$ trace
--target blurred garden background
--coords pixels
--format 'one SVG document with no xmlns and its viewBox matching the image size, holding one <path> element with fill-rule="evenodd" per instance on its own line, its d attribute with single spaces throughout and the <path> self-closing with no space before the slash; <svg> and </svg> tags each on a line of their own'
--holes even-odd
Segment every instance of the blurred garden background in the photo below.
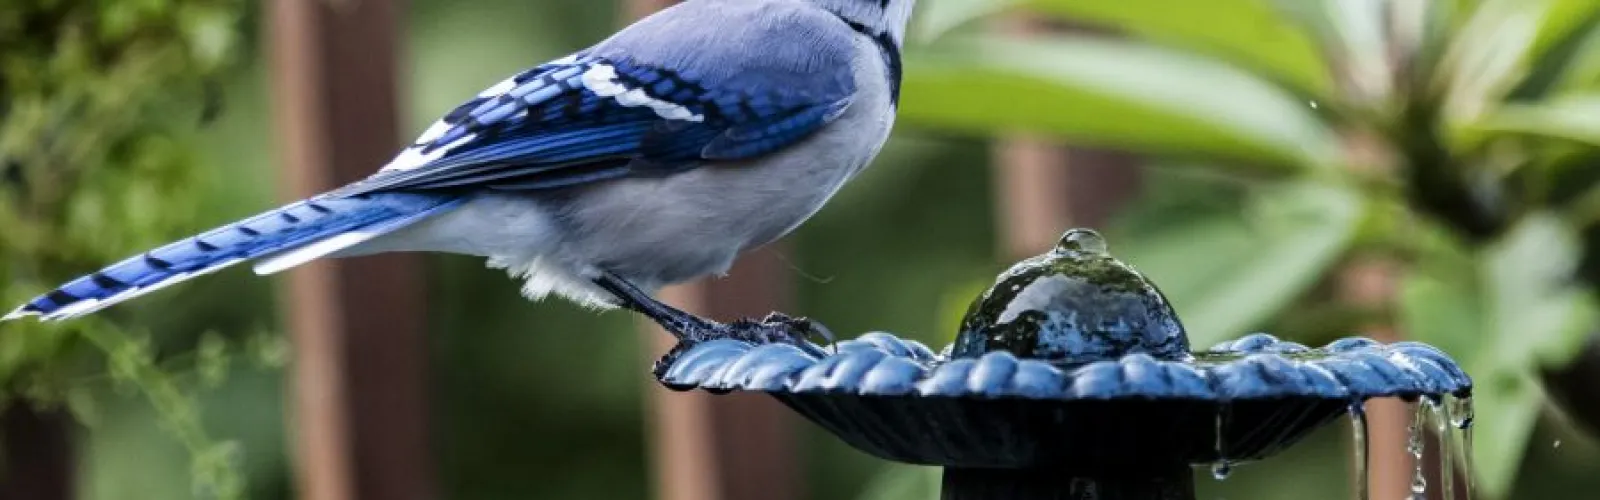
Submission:
<svg viewBox="0 0 1600 500">
<path fill-rule="evenodd" d="M 842 336 L 883 329 L 942 347 L 970 299 L 1010 262 L 1043 250 L 1070 225 L 1094 226 L 1107 234 L 1113 252 L 1151 276 L 1175 303 L 1198 348 L 1258 330 L 1316 346 L 1349 334 L 1430 342 L 1461 361 L 1476 381 L 1475 499 L 1588 499 L 1600 486 L 1600 309 L 1600 0 L 920 0 L 906 50 L 904 97 L 895 134 L 880 159 L 794 235 L 742 265 L 728 282 L 674 292 L 710 311 L 762 312 L 775 308 L 820 319 Z M 395 269 L 418 270 L 417 326 L 414 360 L 381 335 L 352 336 L 341 348 L 350 359 L 389 353 L 345 375 L 347 396 L 317 403 L 349 406 L 349 430 L 309 430 L 295 394 L 309 379 L 291 314 L 308 288 L 231 269 L 68 324 L 0 324 L 0 379 L 5 407 L 0 499 L 343 498 L 311 493 L 306 475 L 347 475 L 358 498 L 740 500 L 754 497 L 735 483 L 763 477 L 759 499 L 936 499 L 936 470 L 890 465 L 853 450 L 762 399 L 664 393 L 647 374 L 659 336 L 625 313 L 594 314 L 563 302 L 528 304 L 513 281 L 472 258 L 427 256 L 396 265 L 342 268 L 343 279 L 380 287 Z M 394 120 L 374 119 L 370 133 L 393 148 L 450 108 L 507 75 L 598 41 L 630 18 L 667 2 L 604 0 L 0 0 L 0 300 L 9 305 L 133 252 L 274 206 L 311 182 L 292 172 L 305 149 L 306 134 L 346 138 L 372 96 L 393 97 Z M 1273 461 L 1242 465 L 1224 482 L 1200 469 L 1200 499 L 1352 499 L 1349 430 L 1332 425 Z M 1373 498 L 1403 499 L 1410 472 L 1400 403 L 1374 404 Z M 397 420 L 416 446 L 346 443 L 350 471 L 296 466 L 332 439 L 355 439 Z M 395 59 L 361 51 L 340 37 L 389 38 Z M 347 128 L 304 131 L 309 109 Z M 366 303 L 355 322 L 409 312 Z M 303 82 L 343 81 L 309 102 Z M 418 380 L 360 378 L 383 373 L 415 374 Z M 325 167 L 365 173 L 376 162 Z M 295 57 L 327 49 L 328 57 L 308 64 Z M 726 427 L 737 440 L 703 433 Z"/>
</svg>

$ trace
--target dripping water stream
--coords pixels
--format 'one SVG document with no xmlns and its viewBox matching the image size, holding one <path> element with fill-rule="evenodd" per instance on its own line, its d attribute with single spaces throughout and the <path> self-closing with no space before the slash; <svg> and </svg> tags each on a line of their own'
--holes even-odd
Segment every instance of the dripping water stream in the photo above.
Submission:
<svg viewBox="0 0 1600 500">
<path fill-rule="evenodd" d="M 1356 469 L 1356 487 L 1358 500 L 1368 500 L 1369 496 L 1367 422 L 1363 402 L 1358 400 L 1351 403 L 1348 408 L 1352 428 L 1354 465 Z"/>
<path fill-rule="evenodd" d="M 1466 492 L 1469 499 L 1475 487 L 1475 478 L 1472 454 L 1473 448 L 1471 428 L 1475 417 L 1471 395 L 1450 398 L 1446 412 L 1452 427 L 1460 432 L 1461 442 L 1459 447 L 1461 451 L 1462 465 L 1466 481 Z"/>
<path fill-rule="evenodd" d="M 1415 410 L 1408 429 L 1407 451 L 1413 457 L 1413 474 L 1410 489 L 1411 494 L 1409 498 L 1413 500 L 1427 500 L 1426 491 L 1427 483 L 1424 474 L 1423 434 L 1428 430 L 1424 424 L 1428 413 L 1422 399 L 1415 403 Z"/>
<path fill-rule="evenodd" d="M 1455 434 L 1451 432 L 1448 408 L 1444 401 L 1444 396 L 1430 396 L 1424 399 L 1430 417 L 1428 421 L 1430 429 L 1436 433 L 1438 448 L 1438 459 L 1440 470 L 1440 489 L 1443 500 L 1455 500 L 1455 487 L 1454 470 L 1456 461 L 1455 450 Z"/>
<path fill-rule="evenodd" d="M 1230 409 L 1226 403 L 1218 406 L 1215 418 L 1215 449 L 1217 456 L 1217 460 L 1212 466 L 1212 475 L 1217 481 L 1225 480 L 1231 472 L 1231 465 L 1226 453 L 1225 440 L 1225 429 Z"/>
</svg>

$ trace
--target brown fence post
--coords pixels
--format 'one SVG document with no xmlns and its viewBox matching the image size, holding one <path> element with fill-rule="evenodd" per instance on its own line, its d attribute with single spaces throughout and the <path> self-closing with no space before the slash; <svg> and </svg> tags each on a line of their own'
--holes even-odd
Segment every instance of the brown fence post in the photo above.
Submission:
<svg viewBox="0 0 1600 500">
<path fill-rule="evenodd" d="M 74 421 L 65 410 L 44 410 L 32 405 L 28 400 L 18 398 L 11 401 L 0 417 L 0 437 L 3 441 L 4 459 L 0 479 L 0 500 L 70 500 L 77 497 L 74 479 L 76 454 L 72 442 Z"/>
<path fill-rule="evenodd" d="M 793 500 L 801 498 L 793 430 L 794 420 L 781 405 L 767 396 L 752 394 L 714 396 L 704 393 L 675 393 L 650 383 L 648 396 L 654 467 L 656 497 L 662 500 Z M 740 259 L 725 279 L 708 279 L 664 289 L 660 298 L 687 311 L 723 320 L 747 316 L 760 317 L 789 303 L 789 285 L 779 253 L 784 246 L 781 242 L 750 253 Z M 626 0 L 623 11 L 630 21 L 674 4 L 674 0 Z M 651 323 L 642 327 L 653 360 L 672 346 L 671 337 Z"/>
<path fill-rule="evenodd" d="M 743 393 L 715 396 L 703 392 L 676 393 L 651 383 L 650 392 L 657 498 L 664 500 L 795 500 L 802 497 L 793 431 L 793 417 L 776 401 L 764 395 Z M 694 313 L 722 319 L 763 315 L 789 302 L 786 270 L 777 248 L 768 248 L 749 253 L 738 261 L 727 278 L 706 280 L 664 289 L 661 299 Z M 673 345 L 671 337 L 652 324 L 645 324 L 643 333 L 649 337 L 650 356 L 659 356 Z"/>
<path fill-rule="evenodd" d="M 1368 424 L 1367 436 L 1368 488 L 1371 500 L 1399 500 L 1409 498 L 1414 462 L 1406 447 L 1409 439 L 1407 429 L 1413 410 L 1405 402 L 1395 398 L 1381 398 L 1368 401 L 1364 406 Z M 1345 264 L 1333 280 L 1339 299 L 1352 305 L 1367 308 L 1381 308 L 1396 301 L 1401 268 L 1398 262 L 1381 258 L 1359 258 Z M 1380 157 L 1385 153 L 1377 138 L 1366 134 L 1350 132 L 1345 135 L 1344 149 L 1351 165 L 1379 167 L 1388 164 Z M 1379 341 L 1387 343 L 1403 340 L 1403 333 L 1394 324 L 1378 324 L 1363 325 L 1362 331 Z M 1431 488 L 1436 495 L 1440 488 Z"/>
<path fill-rule="evenodd" d="M 292 419 L 296 441 L 296 472 L 301 497 L 310 500 L 378 499 L 383 500 L 422 500 L 435 495 L 427 443 L 424 335 L 425 307 L 420 258 L 405 254 L 318 262 L 291 272 L 284 296 L 294 348 Z M 317 0 L 278 0 L 266 3 L 278 137 L 282 146 L 286 193 L 297 199 L 369 175 L 396 153 L 399 146 L 396 78 L 399 5 L 391 0 L 332 2 Z"/>
<path fill-rule="evenodd" d="M 1004 259 L 1008 261 L 1037 254 L 1051 247 L 1063 232 L 1073 226 L 1101 226 L 1123 204 L 1133 197 L 1139 188 L 1140 176 L 1136 159 L 1130 155 L 1110 151 L 1085 148 L 1066 148 L 1040 137 L 1014 135 L 999 139 L 994 148 L 995 197 L 1000 205 L 997 211 Z M 1026 15 L 1002 17 L 997 28 L 1021 36 L 1067 27 L 1049 25 Z"/>
</svg>

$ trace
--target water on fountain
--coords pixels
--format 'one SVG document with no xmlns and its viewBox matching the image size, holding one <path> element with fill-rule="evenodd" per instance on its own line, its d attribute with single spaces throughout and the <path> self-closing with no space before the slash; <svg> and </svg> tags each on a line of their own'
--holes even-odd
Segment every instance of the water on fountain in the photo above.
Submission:
<svg viewBox="0 0 1600 500">
<path fill-rule="evenodd" d="M 1215 450 L 1219 460 L 1212 465 L 1212 474 L 1215 480 L 1224 480 L 1231 474 L 1231 464 L 1227 456 L 1225 445 L 1225 430 L 1229 410 L 1227 405 L 1219 405 L 1216 413 L 1215 430 Z"/>
<path fill-rule="evenodd" d="M 1449 420 L 1447 416 L 1442 396 L 1428 396 L 1421 401 L 1426 406 L 1428 427 L 1436 433 L 1440 468 L 1440 486 L 1443 500 L 1455 500 L 1454 472 L 1456 461 L 1456 457 L 1453 451 L 1455 438 L 1453 433 L 1449 429 Z"/>
<path fill-rule="evenodd" d="M 1413 459 L 1413 473 L 1410 488 L 1411 500 L 1427 500 L 1426 489 L 1427 484 L 1423 469 L 1424 461 L 1424 451 L 1423 434 L 1428 430 L 1424 417 L 1426 413 L 1423 404 L 1419 401 L 1408 429 L 1408 437 L 1407 450 Z"/>
<path fill-rule="evenodd" d="M 1356 470 L 1356 489 L 1358 493 L 1357 500 L 1368 500 L 1369 494 L 1368 466 L 1367 423 L 1363 401 L 1354 401 L 1349 406 L 1348 411 L 1352 425 L 1353 447 L 1354 459 Z"/>
</svg>

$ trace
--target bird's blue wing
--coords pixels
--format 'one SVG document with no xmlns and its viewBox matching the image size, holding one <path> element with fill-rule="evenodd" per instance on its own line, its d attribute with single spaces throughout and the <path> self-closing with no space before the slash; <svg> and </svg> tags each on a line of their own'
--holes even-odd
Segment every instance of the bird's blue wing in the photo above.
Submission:
<svg viewBox="0 0 1600 500">
<path fill-rule="evenodd" d="M 709 161 L 747 159 L 776 151 L 809 135 L 841 114 L 850 104 L 848 88 L 819 92 L 810 89 L 768 86 L 707 85 L 692 73 L 658 65 L 580 54 L 516 74 L 449 112 L 377 174 L 332 194 L 349 196 L 382 191 L 470 189 L 531 190 L 563 187 L 634 175 L 657 175 Z"/>
</svg>

